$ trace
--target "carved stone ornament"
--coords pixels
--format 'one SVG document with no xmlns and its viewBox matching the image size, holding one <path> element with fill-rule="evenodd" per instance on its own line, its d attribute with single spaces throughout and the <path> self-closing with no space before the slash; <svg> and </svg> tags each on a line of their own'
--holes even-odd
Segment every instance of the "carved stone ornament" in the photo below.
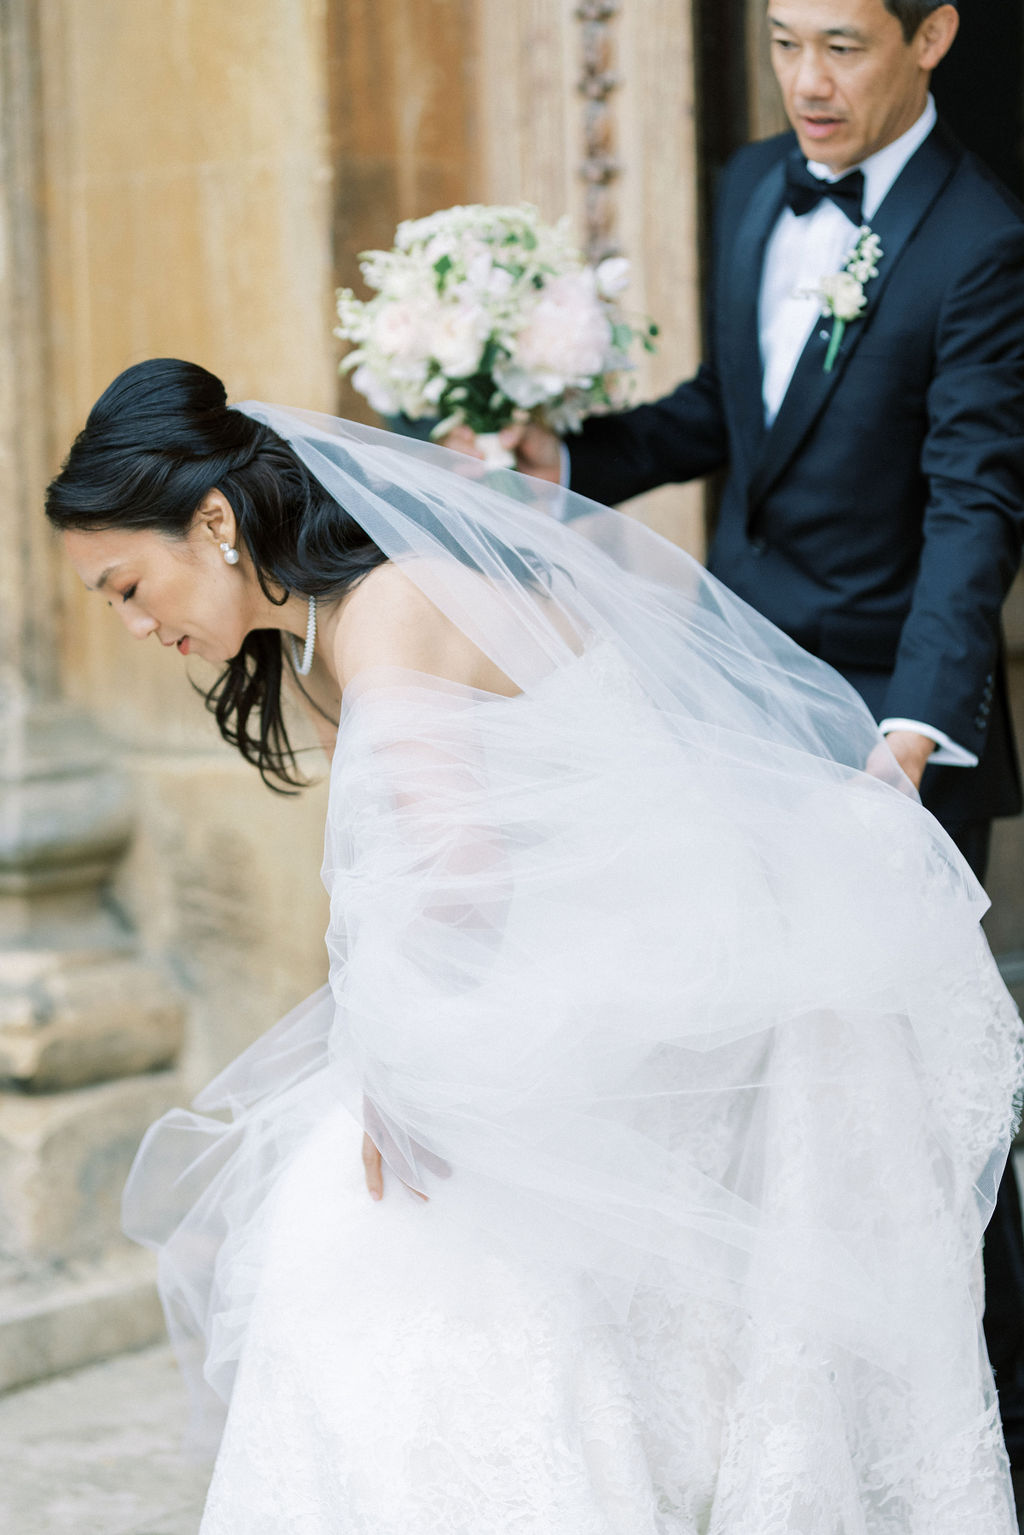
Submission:
<svg viewBox="0 0 1024 1535">
<path fill-rule="evenodd" d="M 612 101 L 619 82 L 614 70 L 614 21 L 621 9 L 620 0 L 582 0 L 575 13 L 582 26 L 582 55 L 583 69 L 579 89 L 584 99 L 584 157 L 581 174 L 586 186 L 584 204 L 586 255 L 592 263 L 620 252 L 617 236 L 617 206 L 614 186 L 621 173 L 621 166 L 615 156 L 615 124 Z"/>
</svg>

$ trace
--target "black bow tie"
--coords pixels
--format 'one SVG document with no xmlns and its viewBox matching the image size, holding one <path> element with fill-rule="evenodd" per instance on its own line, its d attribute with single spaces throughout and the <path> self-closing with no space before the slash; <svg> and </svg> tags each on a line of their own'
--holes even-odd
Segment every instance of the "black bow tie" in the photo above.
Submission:
<svg viewBox="0 0 1024 1535">
<path fill-rule="evenodd" d="M 863 224 L 862 205 L 866 178 L 861 170 L 855 170 L 836 182 L 822 180 L 811 173 L 803 156 L 797 152 L 788 157 L 786 169 L 786 202 L 796 216 L 802 216 L 813 210 L 825 198 L 832 200 L 857 228 Z"/>
</svg>

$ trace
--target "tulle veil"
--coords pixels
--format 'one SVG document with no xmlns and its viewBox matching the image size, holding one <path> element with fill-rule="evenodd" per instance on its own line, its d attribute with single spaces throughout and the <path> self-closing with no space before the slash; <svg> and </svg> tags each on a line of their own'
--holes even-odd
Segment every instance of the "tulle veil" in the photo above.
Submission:
<svg viewBox="0 0 1024 1535">
<path fill-rule="evenodd" d="M 331 785 L 323 874 L 331 897 L 330 984 L 275 1027 L 183 1110 L 151 1129 L 125 1194 L 126 1229 L 158 1249 L 168 1321 L 204 1400 L 228 1399 L 259 1277 L 261 1240 L 280 1172 L 322 1114 L 341 1101 L 368 1124 L 395 1174 L 428 1195 L 451 1189 L 465 1221 L 564 1277 L 588 1313 L 620 1326 L 638 1301 L 711 1302 L 730 1316 L 736 1391 L 783 1391 L 811 1378 L 841 1404 L 859 1455 L 896 1497 L 912 1498 L 957 1445 L 957 1474 L 988 1475 L 999 1429 L 979 1325 L 979 1246 L 1011 1140 L 1021 1072 L 1020 1026 L 979 931 L 987 899 L 947 836 L 921 806 L 856 693 L 672 545 L 634 521 L 555 486 L 486 467 L 436 446 L 313 413 L 248 402 L 237 407 L 277 432 L 369 536 L 521 691 L 509 699 L 417 673 L 375 668 L 346 688 Z"/>
</svg>

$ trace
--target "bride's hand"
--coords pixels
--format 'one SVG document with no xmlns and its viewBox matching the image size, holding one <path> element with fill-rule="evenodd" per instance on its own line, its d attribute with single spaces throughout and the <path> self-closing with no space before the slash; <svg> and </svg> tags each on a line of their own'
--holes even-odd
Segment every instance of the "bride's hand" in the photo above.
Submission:
<svg viewBox="0 0 1024 1535">
<path fill-rule="evenodd" d="M 368 1133 L 364 1133 L 362 1144 L 362 1157 L 366 1185 L 371 1198 L 378 1202 L 383 1196 L 383 1177 L 381 1153 L 375 1145 Z"/>
<path fill-rule="evenodd" d="M 399 1151 L 378 1110 L 369 1098 L 363 1097 L 364 1124 L 370 1127 L 364 1131 L 362 1146 L 362 1159 L 367 1190 L 374 1201 L 383 1199 L 383 1159 L 381 1147 L 387 1148 L 388 1161 L 392 1171 L 405 1164 L 412 1175 L 414 1170 L 408 1163 L 408 1159 Z M 417 1165 L 427 1172 L 441 1178 L 450 1178 L 451 1170 L 447 1163 L 415 1142 L 410 1142 Z M 395 1174 L 409 1191 L 425 1202 L 429 1202 L 428 1197 L 398 1172 Z"/>
</svg>

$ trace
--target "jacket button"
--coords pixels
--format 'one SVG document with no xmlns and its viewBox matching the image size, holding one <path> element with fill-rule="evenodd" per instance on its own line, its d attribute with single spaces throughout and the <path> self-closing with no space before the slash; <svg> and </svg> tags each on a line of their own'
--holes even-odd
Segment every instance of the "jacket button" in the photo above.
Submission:
<svg viewBox="0 0 1024 1535">
<path fill-rule="evenodd" d="M 750 548 L 752 553 L 756 556 L 760 556 L 765 552 L 767 545 L 767 541 L 762 538 L 755 538 L 750 541 Z"/>
</svg>

